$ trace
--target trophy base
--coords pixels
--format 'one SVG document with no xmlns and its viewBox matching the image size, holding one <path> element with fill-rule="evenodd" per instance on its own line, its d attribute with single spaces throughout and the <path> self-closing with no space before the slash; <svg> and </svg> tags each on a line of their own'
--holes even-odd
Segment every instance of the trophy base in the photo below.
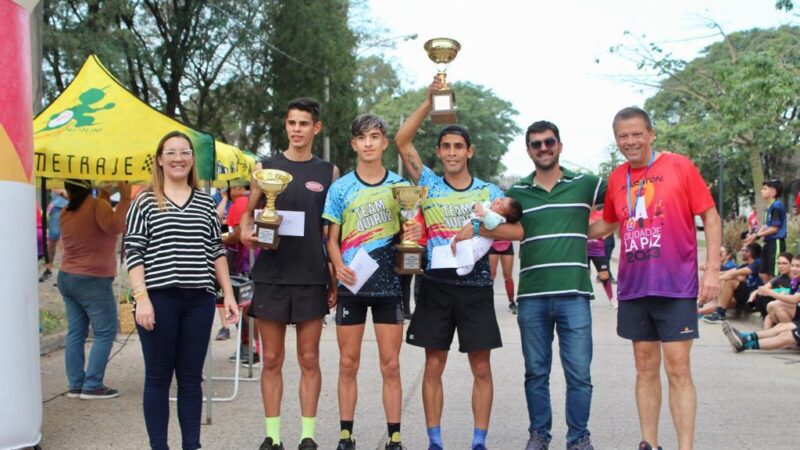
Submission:
<svg viewBox="0 0 800 450">
<path fill-rule="evenodd" d="M 268 223 L 257 221 L 255 221 L 256 231 L 256 235 L 259 247 L 263 249 L 277 249 L 279 244 L 280 236 L 278 233 L 278 229 L 283 219 L 279 217 L 279 220 L 275 223 Z"/>
<path fill-rule="evenodd" d="M 445 89 L 432 94 L 432 109 L 430 114 L 432 122 L 437 125 L 446 124 L 455 124 L 457 120 L 455 109 L 455 95 L 453 91 L 449 89 Z"/>
<path fill-rule="evenodd" d="M 406 275 L 411 274 L 423 274 L 422 259 L 422 253 L 424 250 L 422 247 L 408 248 L 396 245 L 397 255 L 395 271 L 400 274 Z"/>
</svg>

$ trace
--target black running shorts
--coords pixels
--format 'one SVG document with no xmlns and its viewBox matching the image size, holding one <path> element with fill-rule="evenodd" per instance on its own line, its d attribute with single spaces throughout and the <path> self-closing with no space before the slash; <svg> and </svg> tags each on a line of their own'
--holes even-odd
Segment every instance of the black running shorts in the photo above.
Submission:
<svg viewBox="0 0 800 450">
<path fill-rule="evenodd" d="M 257 319 L 268 320 L 285 323 L 297 323 L 321 319 L 330 311 L 327 304 L 327 288 L 323 285 L 283 285 L 264 283 L 255 283 L 254 297 L 248 314 Z"/>
<path fill-rule="evenodd" d="M 339 295 L 336 310 L 336 325 L 360 325 L 366 323 L 367 314 L 367 310 L 371 308 L 373 324 L 401 324 L 404 322 L 403 311 L 403 301 L 402 297 L 385 297 L 345 296 Z"/>
<path fill-rule="evenodd" d="M 426 278 L 422 285 L 411 322 L 407 331 L 406 342 L 419 347 L 449 351 L 455 332 L 458 332 L 459 351 L 463 353 L 487 350 L 503 347 L 494 307 L 494 295 L 492 286 L 480 287 L 462 287 L 444 284 Z"/>
</svg>

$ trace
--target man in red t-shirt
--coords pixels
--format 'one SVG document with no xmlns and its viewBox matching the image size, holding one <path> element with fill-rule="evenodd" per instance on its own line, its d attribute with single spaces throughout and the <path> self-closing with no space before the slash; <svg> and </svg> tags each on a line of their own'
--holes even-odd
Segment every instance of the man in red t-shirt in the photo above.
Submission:
<svg viewBox="0 0 800 450">
<path fill-rule="evenodd" d="M 690 353 L 693 339 L 698 338 L 697 299 L 715 298 L 718 290 L 721 236 L 721 222 L 713 200 L 699 172 L 689 159 L 681 155 L 654 151 L 655 134 L 648 113 L 638 108 L 625 108 L 615 115 L 613 126 L 617 146 L 628 161 L 610 173 L 604 206 L 603 218 L 590 226 L 589 238 L 599 238 L 621 228 L 620 266 L 618 276 L 618 335 L 632 341 L 637 371 L 636 396 L 642 436 L 639 450 L 651 450 L 656 448 L 661 395 L 660 369 L 662 352 L 670 389 L 670 407 L 677 432 L 680 450 L 690 450 L 693 445 L 696 410 L 696 393 L 690 372 Z M 704 224 L 707 249 L 706 270 L 699 286 L 697 275 L 697 248 L 694 215 L 700 215 Z"/>
</svg>

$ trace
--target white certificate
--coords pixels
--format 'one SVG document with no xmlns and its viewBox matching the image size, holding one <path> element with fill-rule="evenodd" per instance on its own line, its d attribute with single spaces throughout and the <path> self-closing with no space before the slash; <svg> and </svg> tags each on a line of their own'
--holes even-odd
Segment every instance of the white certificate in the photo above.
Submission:
<svg viewBox="0 0 800 450">
<path fill-rule="evenodd" d="M 441 245 L 433 248 L 432 252 L 431 269 L 454 268 L 466 266 L 473 264 L 473 251 L 471 239 L 460 241 L 456 246 L 456 255 L 453 255 L 450 245 Z"/>
<path fill-rule="evenodd" d="M 354 294 L 358 293 L 365 283 L 378 268 L 378 263 L 361 247 L 348 266 L 355 274 L 356 282 L 351 285 L 341 283 L 350 290 Z"/>
<path fill-rule="evenodd" d="M 277 213 L 283 218 L 278 229 L 278 234 L 282 236 L 291 236 L 304 237 L 304 233 L 305 211 L 291 211 L 277 210 Z M 256 209 L 254 212 L 254 218 L 257 219 L 261 213 L 262 209 Z"/>
</svg>

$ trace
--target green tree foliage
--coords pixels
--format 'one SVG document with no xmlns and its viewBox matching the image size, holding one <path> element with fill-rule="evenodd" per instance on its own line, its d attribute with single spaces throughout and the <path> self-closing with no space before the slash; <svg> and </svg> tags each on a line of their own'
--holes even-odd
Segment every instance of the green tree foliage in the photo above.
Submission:
<svg viewBox="0 0 800 450">
<path fill-rule="evenodd" d="M 349 155 L 349 125 L 357 113 L 356 94 L 353 86 L 356 74 L 356 63 L 354 53 L 357 42 L 354 34 L 348 27 L 349 2 L 345 0 L 299 0 L 277 4 L 270 18 L 271 28 L 270 47 L 272 51 L 270 70 L 271 108 L 274 112 L 269 119 L 271 148 L 273 152 L 285 149 L 288 143 L 283 123 L 286 106 L 291 99 L 303 96 L 316 98 L 323 104 L 322 121 L 331 143 L 331 160 L 340 167 Z M 315 151 L 318 155 L 322 154 L 323 139 L 316 139 Z M 325 101 L 325 76 L 329 77 L 329 101 Z"/>
<path fill-rule="evenodd" d="M 632 47 L 617 47 L 615 51 L 639 58 L 640 67 L 653 70 L 661 77 L 657 86 L 660 91 L 644 104 L 656 122 L 658 147 L 690 155 L 714 190 L 719 186 L 719 158 L 724 158 L 726 203 L 735 203 L 738 196 L 747 195 L 755 198 L 759 212 L 764 209 L 758 192 L 765 177 L 781 176 L 786 182 L 796 178 L 790 164 L 790 157 L 797 153 L 800 135 L 800 28 L 788 26 L 770 30 L 752 30 L 726 35 L 715 25 L 723 40 L 706 48 L 698 58 L 688 62 L 676 59 L 655 44 L 638 44 Z"/>
<path fill-rule="evenodd" d="M 357 59 L 356 92 L 358 103 L 358 107 L 359 113 L 372 111 L 375 106 L 389 99 L 399 93 L 401 87 L 399 78 L 395 70 L 391 64 L 375 54 L 364 58 Z"/>
<path fill-rule="evenodd" d="M 518 113 L 509 102 L 498 97 L 489 89 L 482 86 L 466 82 L 457 82 L 452 85 L 456 93 L 458 122 L 469 130 L 475 150 L 475 154 L 470 163 L 470 170 L 473 175 L 486 180 L 491 180 L 504 172 L 505 168 L 500 161 L 512 140 L 523 132 L 515 123 L 513 119 Z M 402 119 L 415 110 L 427 93 L 427 88 L 407 92 L 395 98 L 387 99 L 376 105 L 373 110 L 387 120 L 390 125 L 390 136 L 394 135 Z M 414 146 L 419 152 L 423 163 L 439 172 L 439 162 L 435 152 L 436 139 L 442 126 L 435 125 L 427 118 L 418 131 L 414 141 Z M 397 152 L 393 143 L 384 155 L 384 162 L 387 167 L 393 168 L 397 167 Z M 352 156 L 348 167 L 353 167 Z"/>
</svg>

